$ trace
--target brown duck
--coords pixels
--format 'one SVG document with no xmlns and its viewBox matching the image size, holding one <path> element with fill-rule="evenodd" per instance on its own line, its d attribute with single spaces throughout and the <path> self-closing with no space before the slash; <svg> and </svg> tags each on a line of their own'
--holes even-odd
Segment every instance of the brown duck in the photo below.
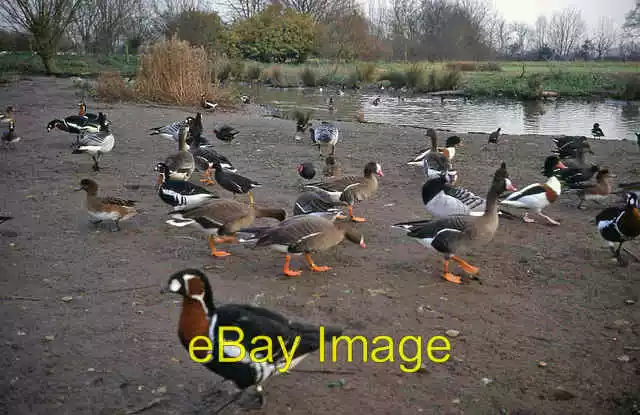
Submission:
<svg viewBox="0 0 640 415">
<path fill-rule="evenodd" d="M 76 191 L 86 190 L 86 207 L 92 224 L 96 225 L 104 221 L 114 221 L 115 227 L 111 231 L 120 231 L 119 221 L 128 219 L 134 216 L 137 212 L 135 207 L 136 201 L 122 199 L 114 197 L 101 197 L 97 196 L 98 186 L 96 182 L 90 179 L 84 179 L 80 181 L 80 186 Z"/>
<path fill-rule="evenodd" d="M 606 200 L 613 190 L 612 178 L 616 175 L 611 174 L 608 169 L 601 169 L 596 175 L 596 184 L 570 183 L 568 185 L 570 189 L 577 189 L 577 193 L 579 200 L 578 209 L 583 209 L 583 203 L 586 201 L 593 201 L 600 202 Z"/>
<path fill-rule="evenodd" d="M 335 155 L 330 155 L 326 157 L 325 162 L 325 166 L 323 170 L 323 175 L 326 177 L 336 177 L 340 175 L 340 168 L 336 160 Z"/>
<path fill-rule="evenodd" d="M 353 205 L 359 202 L 370 198 L 377 192 L 378 186 L 378 177 L 384 176 L 380 164 L 376 162 L 370 162 L 365 165 L 363 177 L 355 176 L 345 176 L 320 182 L 310 184 L 305 187 L 328 194 L 334 202 L 341 201 L 347 203 L 350 219 L 355 222 L 365 222 L 366 218 L 356 217 L 353 214 Z"/>
<path fill-rule="evenodd" d="M 248 205 L 238 201 L 226 199 L 214 199 L 206 204 L 185 210 L 174 211 L 170 213 L 172 218 L 166 222 L 172 226 L 181 227 L 193 224 L 200 228 L 208 237 L 209 246 L 211 250 L 211 256 L 222 257 L 232 255 L 228 252 L 217 250 L 215 244 L 238 242 L 234 235 L 239 229 L 249 227 L 255 219 L 263 217 L 276 219 L 282 222 L 286 217 L 286 212 L 282 209 L 258 208 L 252 203 Z"/>
<path fill-rule="evenodd" d="M 301 275 L 301 271 L 290 270 L 291 255 L 300 255 L 304 254 L 310 268 L 313 272 L 324 272 L 332 269 L 327 266 L 317 266 L 311 257 L 312 253 L 327 250 L 339 244 L 345 239 L 357 244 L 364 248 L 366 247 L 362 234 L 349 226 L 349 222 L 335 222 L 316 215 L 303 215 L 292 217 L 271 228 L 255 229 L 246 229 L 241 232 L 253 233 L 252 237 L 246 240 L 256 240 L 255 247 L 269 247 L 279 252 L 286 254 L 283 272 L 285 276 L 294 277 Z"/>
<path fill-rule="evenodd" d="M 472 216 L 455 215 L 435 220 L 423 220 L 410 222 L 398 223 L 391 227 L 408 231 L 408 236 L 414 238 L 423 245 L 431 248 L 440 253 L 444 256 L 444 279 L 457 284 L 461 284 L 462 278 L 448 271 L 449 261 L 452 260 L 459 264 L 464 271 L 470 274 L 477 274 L 480 270 L 455 255 L 457 252 L 469 250 L 476 246 L 488 243 L 492 240 L 497 231 L 499 222 L 498 207 L 498 196 L 505 191 L 510 183 L 505 162 L 495 173 L 492 184 L 487 196 L 484 215 L 478 217 Z"/>
</svg>

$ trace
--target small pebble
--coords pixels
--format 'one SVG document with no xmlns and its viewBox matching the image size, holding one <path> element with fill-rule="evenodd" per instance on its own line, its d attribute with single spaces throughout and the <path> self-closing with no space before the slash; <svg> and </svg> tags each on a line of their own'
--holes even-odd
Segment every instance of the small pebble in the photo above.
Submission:
<svg viewBox="0 0 640 415">
<path fill-rule="evenodd" d="M 543 367 L 543 368 L 547 366 L 547 362 L 543 361 L 539 361 L 538 364 L 539 367 Z"/>
<path fill-rule="evenodd" d="M 88 368 L 87 371 L 90 372 L 94 372 L 97 370 L 94 368 Z"/>
<path fill-rule="evenodd" d="M 624 301 L 626 305 L 631 305 L 635 304 L 635 301 L 631 299 L 628 299 Z"/>
<path fill-rule="evenodd" d="M 630 361 L 630 356 L 626 355 L 622 355 L 617 358 L 618 361 L 625 362 L 625 363 Z"/>
<path fill-rule="evenodd" d="M 43 336 L 45 337 L 43 338 L 47 341 L 53 341 L 55 338 L 56 337 L 52 335 Z"/>
<path fill-rule="evenodd" d="M 445 334 L 450 337 L 456 337 L 461 333 L 457 330 L 449 329 L 450 330 L 446 330 Z"/>
<path fill-rule="evenodd" d="M 60 299 L 64 302 L 68 302 L 72 301 L 73 297 L 71 296 L 65 296 Z"/>
<path fill-rule="evenodd" d="M 482 381 L 484 385 L 487 385 L 493 382 L 493 380 L 485 377 L 480 380 Z"/>
<path fill-rule="evenodd" d="M 452 400 L 452 403 L 457 405 L 458 404 L 462 403 L 460 402 L 462 401 L 458 398 L 456 398 Z"/>
</svg>

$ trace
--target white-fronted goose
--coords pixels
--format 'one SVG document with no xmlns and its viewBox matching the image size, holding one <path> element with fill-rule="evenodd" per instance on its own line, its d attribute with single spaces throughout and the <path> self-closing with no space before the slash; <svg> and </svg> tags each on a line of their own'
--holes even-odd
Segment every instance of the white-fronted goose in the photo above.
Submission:
<svg viewBox="0 0 640 415">
<path fill-rule="evenodd" d="M 210 339 L 214 351 L 220 350 L 229 360 L 221 362 L 216 351 L 208 362 L 202 364 L 208 369 L 225 379 L 233 382 L 241 391 L 222 407 L 226 407 L 237 400 L 249 388 L 255 388 L 257 408 L 263 407 L 266 401 L 263 395 L 263 382 L 279 373 L 288 365 L 284 355 L 279 348 L 275 348 L 271 356 L 265 354 L 264 343 L 254 341 L 259 337 L 270 340 L 270 344 L 286 344 L 288 349 L 295 343 L 295 351 L 290 358 L 289 370 L 293 368 L 309 355 L 321 347 L 320 326 L 294 321 L 282 315 L 270 310 L 250 305 L 236 304 L 228 304 L 216 307 L 210 282 L 202 271 L 195 269 L 184 269 L 171 275 L 164 291 L 183 295 L 183 301 L 178 326 L 178 337 L 184 348 L 191 351 L 190 345 L 203 346 L 204 342 L 197 342 L 196 337 L 205 337 Z M 245 336 L 241 343 L 248 356 L 256 356 L 257 359 L 230 360 L 241 352 L 237 346 L 228 345 L 220 348 L 219 327 L 237 327 Z M 325 342 L 331 342 L 333 338 L 342 335 L 342 328 L 323 326 Z M 206 350 L 194 350 L 194 355 L 200 359 L 207 358 Z M 225 340 L 229 343 L 238 339 L 224 334 Z"/>
<path fill-rule="evenodd" d="M 15 148 L 15 144 L 21 140 L 21 137 L 16 134 L 15 127 L 15 121 L 11 120 L 9 124 L 9 129 L 3 133 L 1 138 L 4 148 Z"/>
<path fill-rule="evenodd" d="M 462 283 L 461 277 L 449 272 L 449 261 L 452 260 L 460 265 L 465 272 L 474 275 L 478 273 L 479 269 L 471 265 L 457 256 L 458 253 L 469 250 L 476 246 L 488 243 L 493 239 L 498 228 L 499 221 L 498 208 L 497 204 L 499 195 L 505 191 L 509 176 L 506 167 L 506 163 L 502 163 L 501 167 L 495 173 L 487 198 L 485 213 L 481 216 L 451 216 L 434 220 L 413 221 L 396 224 L 392 227 L 408 232 L 408 236 L 416 239 L 419 243 L 440 253 L 444 256 L 444 269 L 443 276 L 445 280 L 458 284 Z"/>
<path fill-rule="evenodd" d="M 98 186 L 96 182 L 90 179 L 83 179 L 80 183 L 80 187 L 75 191 L 86 190 L 86 207 L 92 224 L 96 225 L 104 221 L 112 221 L 115 225 L 111 231 L 120 231 L 119 222 L 130 218 L 137 214 L 135 206 L 136 201 L 123 199 L 112 197 L 101 197 L 97 196 Z"/>
<path fill-rule="evenodd" d="M 190 152 L 193 154 L 195 165 L 199 171 L 203 172 L 204 177 L 199 181 L 209 184 L 215 184 L 215 181 L 212 179 L 214 162 L 217 161 L 222 168 L 232 172 L 237 172 L 228 158 L 216 151 L 213 145 L 207 144 L 205 139 L 200 135 L 197 136 L 192 138 L 190 144 Z"/>
<path fill-rule="evenodd" d="M 345 176 L 320 182 L 310 184 L 305 187 L 310 189 L 326 193 L 336 202 L 340 201 L 347 202 L 350 219 L 356 222 L 364 222 L 366 218 L 356 217 L 353 214 L 353 206 L 360 201 L 366 200 L 373 196 L 377 191 L 378 187 L 378 181 L 377 177 L 381 177 L 384 175 L 380 164 L 372 161 L 366 164 L 364 170 L 364 176 Z"/>
<path fill-rule="evenodd" d="M 450 180 L 449 175 L 443 173 L 440 177 L 428 180 L 422 187 L 422 199 L 426 210 L 433 216 L 437 218 L 458 215 L 482 216 L 486 208 L 486 199 L 464 188 L 449 184 Z M 517 191 L 508 178 L 505 178 L 505 187 L 507 191 Z"/>
<path fill-rule="evenodd" d="M 366 247 L 362 234 L 349 226 L 348 222 L 334 222 L 318 215 L 298 215 L 290 218 L 273 227 L 255 230 L 252 239 L 256 240 L 255 247 L 268 247 L 278 252 L 286 254 L 283 274 L 289 277 L 301 276 L 301 271 L 294 271 L 290 269 L 291 255 L 300 255 L 304 254 L 310 268 L 313 272 L 325 272 L 332 268 L 325 266 L 317 266 L 311 258 L 312 253 L 326 250 L 340 244 L 345 238 L 354 243 L 359 244 L 362 248 Z M 241 232 L 251 232 L 246 229 Z"/>
<path fill-rule="evenodd" d="M 314 127 L 310 127 L 309 130 L 312 143 L 318 146 L 318 149 L 320 152 L 322 147 L 328 147 L 330 151 L 329 150 L 329 154 L 335 154 L 335 147 L 339 139 L 339 131 L 337 127 L 333 124 L 326 121 L 322 121 L 320 125 Z"/>
<path fill-rule="evenodd" d="M 188 181 L 178 180 L 173 180 L 169 179 L 170 171 L 167 165 L 163 163 L 158 163 L 155 170 L 159 172 L 158 181 L 158 195 L 163 202 L 171 206 L 174 210 L 189 209 L 200 205 L 212 199 L 219 198 L 217 194 L 194 184 Z"/>
<path fill-rule="evenodd" d="M 599 125 L 598 123 L 594 123 L 591 132 L 593 137 L 596 138 L 600 138 L 605 136 L 603 131 Z"/>
<path fill-rule="evenodd" d="M 601 169 L 596 175 L 596 184 L 585 184 L 581 183 L 569 184 L 569 188 L 573 190 L 577 190 L 577 195 L 579 199 L 578 209 L 582 209 L 584 201 L 592 201 L 601 202 L 607 199 L 613 189 L 612 179 L 614 175 L 610 173 L 608 169 Z"/>
<path fill-rule="evenodd" d="M 541 212 L 546 207 L 557 200 L 561 193 L 561 184 L 557 177 L 553 176 L 555 170 L 564 168 L 564 166 L 557 156 L 550 156 L 545 160 L 544 173 L 548 178 L 547 183 L 537 183 L 531 184 L 517 191 L 510 194 L 499 203 L 502 205 L 509 206 L 523 209 L 530 210 L 535 214 L 547 220 L 550 224 L 559 225 L 560 223 Z M 530 217 L 526 211 L 523 217 L 523 221 L 527 223 L 532 223 L 536 220 Z"/>
<path fill-rule="evenodd" d="M 228 243 L 237 242 L 235 234 L 239 229 L 249 227 L 256 218 L 273 218 L 283 222 L 287 213 L 281 209 L 256 208 L 252 202 L 248 205 L 238 201 L 226 199 L 215 199 L 195 208 L 176 211 L 170 213 L 172 218 L 166 222 L 172 226 L 181 227 L 189 225 L 195 225 L 207 235 L 212 256 L 221 257 L 230 255 L 230 253 L 216 250 L 215 243 Z"/>
<path fill-rule="evenodd" d="M 73 154 L 89 154 L 94 162 L 92 169 L 95 171 L 100 171 L 99 160 L 103 154 L 110 152 L 114 148 L 115 142 L 115 138 L 108 125 L 104 117 L 101 120 L 101 129 L 99 132 L 81 135 L 79 140 L 72 153 Z"/>
<path fill-rule="evenodd" d="M 181 128 L 179 135 L 178 146 L 179 152 L 169 155 L 164 162 L 169 169 L 170 173 L 170 180 L 189 180 L 195 169 L 195 162 L 193 154 L 189 150 L 186 143 L 190 128 L 187 124 Z"/>
<path fill-rule="evenodd" d="M 332 200 L 328 194 L 315 192 L 303 192 L 295 201 L 293 213 L 295 215 L 318 214 L 322 216 L 326 216 L 325 214 L 341 213 L 347 205 L 345 202 Z"/>
<path fill-rule="evenodd" d="M 621 251 L 623 243 L 637 238 L 640 234 L 640 203 L 638 197 L 635 193 L 627 193 L 626 207 L 609 207 L 600 212 L 596 217 L 596 225 L 600 235 L 604 239 L 611 250 L 616 260 L 622 265 L 626 265 L 627 262 L 621 257 Z M 615 249 L 615 243 L 619 245 Z"/>
</svg>

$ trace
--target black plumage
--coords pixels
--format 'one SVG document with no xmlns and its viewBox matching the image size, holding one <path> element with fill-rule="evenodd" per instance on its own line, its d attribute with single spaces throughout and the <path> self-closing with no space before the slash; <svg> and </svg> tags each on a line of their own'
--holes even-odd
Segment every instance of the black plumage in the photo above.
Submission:
<svg viewBox="0 0 640 415">
<path fill-rule="evenodd" d="M 590 180 L 600 169 L 598 166 L 595 165 L 590 167 L 579 167 L 559 169 L 554 171 L 553 175 L 564 181 L 568 184 L 582 182 Z"/>
<path fill-rule="evenodd" d="M 627 193 L 626 207 L 609 207 L 600 212 L 596 217 L 596 223 L 599 234 L 606 241 L 614 256 L 621 265 L 626 265 L 626 261 L 622 259 L 621 254 L 622 245 L 626 242 L 637 238 L 640 234 L 640 217 L 638 197 L 635 193 Z M 617 248 L 614 247 L 617 242 Z"/>
<path fill-rule="evenodd" d="M 10 216 L 0 216 L 0 224 L 10 220 L 14 218 Z"/>
<path fill-rule="evenodd" d="M 261 184 L 251 179 L 229 171 L 222 168 L 220 162 L 216 160 L 211 163 L 215 171 L 214 177 L 216 182 L 223 188 L 235 194 L 241 194 L 248 193 L 251 199 L 250 191 L 254 188 L 262 186 Z"/>
<path fill-rule="evenodd" d="M 310 180 L 314 178 L 316 174 L 316 171 L 312 162 L 306 162 L 302 163 L 297 166 L 297 170 L 300 176 L 305 179 Z"/>
<path fill-rule="evenodd" d="M 168 180 L 170 169 L 165 163 L 158 163 L 155 170 L 160 173 L 159 180 L 158 195 L 163 202 L 171 206 L 176 210 L 183 209 L 188 209 L 202 204 L 211 199 L 220 198 L 217 194 L 194 184 L 188 181 L 178 180 Z"/>
<path fill-rule="evenodd" d="M 498 128 L 497 130 L 490 133 L 488 139 L 488 143 L 497 143 L 500 136 L 501 128 Z"/>
<path fill-rule="evenodd" d="M 222 141 L 229 142 L 230 142 L 234 140 L 236 135 L 240 132 L 232 127 L 227 125 L 224 125 L 220 127 L 213 130 L 217 138 Z"/>
<path fill-rule="evenodd" d="M 598 138 L 606 136 L 605 135 L 598 123 L 594 123 L 592 128 L 591 132 L 594 138 Z"/>
<path fill-rule="evenodd" d="M 301 215 L 317 213 L 322 213 L 337 212 L 343 210 L 346 206 L 345 202 L 332 200 L 330 196 L 324 193 L 308 191 L 301 194 L 295 201 L 293 212 L 294 215 Z"/>
</svg>

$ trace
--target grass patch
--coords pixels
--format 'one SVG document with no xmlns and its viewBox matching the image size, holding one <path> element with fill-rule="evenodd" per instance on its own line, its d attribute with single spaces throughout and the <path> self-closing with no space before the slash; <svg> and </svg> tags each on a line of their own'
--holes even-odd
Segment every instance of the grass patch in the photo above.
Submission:
<svg viewBox="0 0 640 415">
<path fill-rule="evenodd" d="M 263 71 L 261 67 L 257 64 L 256 64 L 249 67 L 246 72 L 247 79 L 251 81 L 258 81 L 262 79 Z"/>
<path fill-rule="evenodd" d="M 310 87 L 314 87 L 317 86 L 318 82 L 318 78 L 316 72 L 308 66 L 304 68 L 300 74 L 300 79 L 304 86 Z"/>
</svg>

